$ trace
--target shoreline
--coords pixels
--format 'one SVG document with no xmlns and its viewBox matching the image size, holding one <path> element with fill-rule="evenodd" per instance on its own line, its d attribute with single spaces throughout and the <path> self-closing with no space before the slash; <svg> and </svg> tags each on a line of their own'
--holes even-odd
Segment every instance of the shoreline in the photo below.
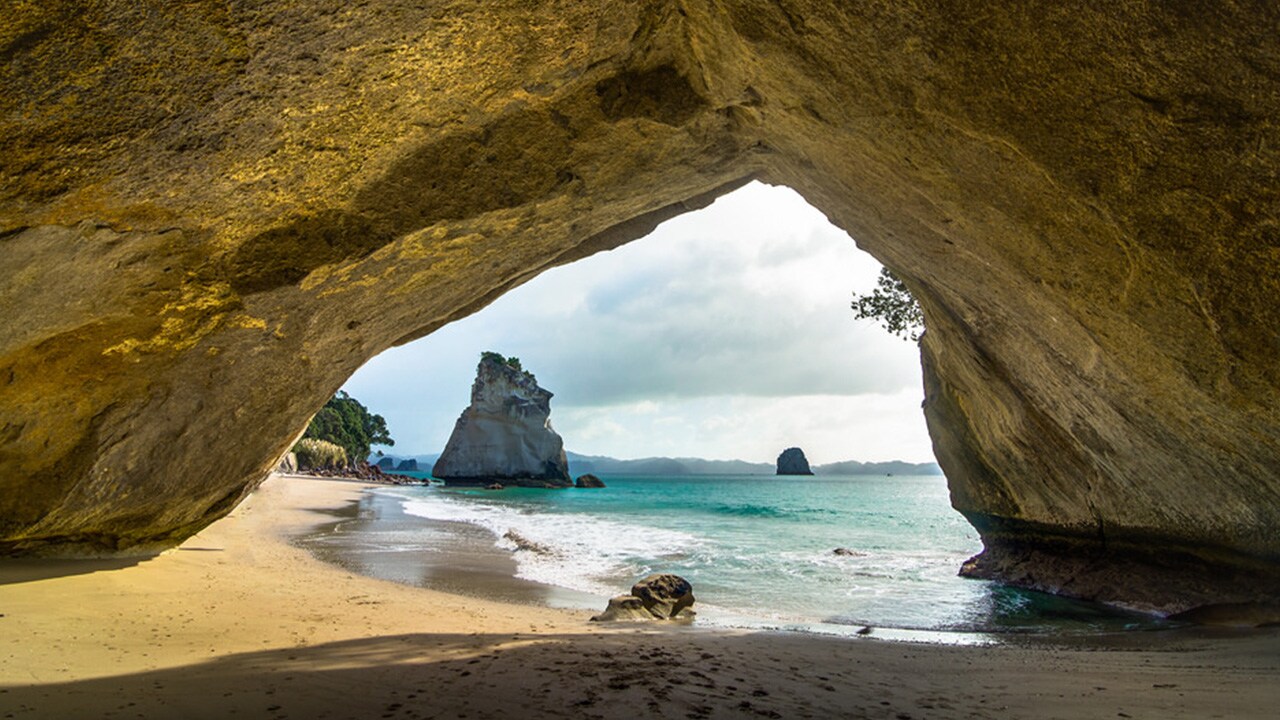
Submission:
<svg viewBox="0 0 1280 720">
<path fill-rule="evenodd" d="M 987 647 L 910 644 L 774 632 L 587 623 L 590 613 L 491 601 L 416 588 L 352 573 L 324 562 L 289 540 L 329 521 L 373 486 L 366 483 L 273 476 L 232 513 L 174 549 L 128 567 L 24 581 L 0 565 L 0 703 L 13 717 L 253 717 L 257 718 L 384 717 L 585 717 L 997 717 L 1268 717 L 1280 697 L 1280 631 L 1214 632 L 1144 647 L 1097 650 L 1013 645 Z"/>
<path fill-rule="evenodd" d="M 498 546 L 499 537 L 493 530 L 469 522 L 431 518 L 405 513 L 396 485 L 379 484 L 369 487 L 335 519 L 290 540 L 326 563 L 373 578 L 454 595 L 553 609 L 581 610 L 595 615 L 606 605 L 610 597 L 518 577 L 519 565 L 513 553 Z M 1178 625 L 1086 630 L 1004 628 L 979 628 L 963 629 L 837 623 L 816 619 L 766 617 L 738 609 L 710 606 L 700 600 L 697 630 L 761 632 L 858 640 L 871 639 L 904 643 L 971 646 L 1011 645 L 1092 649 L 1177 647 L 1181 641 L 1218 637 L 1219 628 Z M 394 536 L 388 542 L 399 546 L 389 551 L 378 548 L 381 534 Z M 614 594 L 626 592 L 621 584 Z"/>
<path fill-rule="evenodd" d="M 425 518 L 405 513 L 399 496 L 387 491 L 392 488 L 381 486 L 365 489 L 358 500 L 339 512 L 340 516 L 290 540 L 294 544 L 305 549 L 324 562 L 366 576 L 453 595 L 547 608 L 598 612 L 609 599 L 517 577 L 518 564 L 511 552 L 496 546 L 497 536 L 487 529 L 469 523 Z"/>
</svg>

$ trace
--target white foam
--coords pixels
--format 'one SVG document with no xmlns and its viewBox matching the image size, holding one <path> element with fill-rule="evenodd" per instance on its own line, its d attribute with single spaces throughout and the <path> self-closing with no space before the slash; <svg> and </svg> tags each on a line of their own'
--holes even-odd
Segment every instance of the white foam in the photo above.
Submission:
<svg viewBox="0 0 1280 720">
<path fill-rule="evenodd" d="M 495 544 L 512 551 L 518 567 L 516 577 L 602 596 L 616 595 L 639 576 L 664 570 L 657 566 L 658 558 L 687 556 L 698 551 L 704 542 L 692 534 L 624 523 L 590 515 L 548 512 L 545 508 L 531 510 L 488 502 L 476 497 L 451 498 L 447 493 L 432 493 L 403 499 L 404 512 L 428 519 L 467 523 L 484 528 L 496 536 Z M 547 555 L 519 548 L 503 536 L 509 531 L 550 550 Z"/>
</svg>

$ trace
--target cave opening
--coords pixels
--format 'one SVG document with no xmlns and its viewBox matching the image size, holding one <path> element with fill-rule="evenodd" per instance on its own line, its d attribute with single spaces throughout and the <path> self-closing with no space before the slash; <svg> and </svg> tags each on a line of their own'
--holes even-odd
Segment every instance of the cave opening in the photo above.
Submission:
<svg viewBox="0 0 1280 720">
<path fill-rule="evenodd" d="M 854 316 L 849 300 L 874 288 L 882 266 L 791 188 L 750 183 L 707 206 L 668 220 L 642 239 L 545 272 L 474 314 L 371 359 L 343 388 L 386 418 L 397 445 L 378 449 L 385 468 L 426 479 L 468 399 L 478 357 L 484 350 L 515 358 L 553 394 L 550 422 L 564 439 L 571 475 L 598 474 L 615 495 L 506 488 L 502 493 L 434 486 L 408 500 L 368 499 L 357 524 L 324 528 L 307 542 L 322 556 L 382 577 L 465 593 L 502 589 L 510 597 L 584 609 L 646 571 L 672 571 L 689 577 L 714 606 L 713 619 L 761 623 L 770 618 L 850 632 L 864 626 L 937 630 L 980 630 L 1043 627 L 1047 610 L 1059 613 L 1055 629 L 1094 628 L 1117 619 L 1067 601 L 956 576 L 959 566 L 982 547 L 976 531 L 951 507 L 945 479 L 934 461 L 921 407 L 924 396 L 918 345 Z M 459 582 L 454 567 L 420 557 L 438 557 L 442 533 L 398 536 L 421 553 L 394 552 L 344 535 L 379 534 L 386 517 L 460 521 L 516 561 L 516 587 L 489 576 L 482 582 Z M 773 459 L 793 445 L 802 448 L 817 474 L 812 479 L 776 478 Z M 444 541 L 451 563 L 484 551 L 453 539 Z"/>
<path fill-rule="evenodd" d="M 918 347 L 851 313 L 850 297 L 873 289 L 881 266 L 792 189 L 755 182 L 721 197 L 713 205 L 669 219 L 641 240 L 547 271 L 475 313 L 408 344 L 389 349 L 367 362 L 342 387 L 386 417 L 399 443 L 391 454 L 424 454 L 443 447 L 460 409 L 465 407 L 479 354 L 487 349 L 518 358 L 553 393 L 552 420 L 571 451 L 622 458 L 697 457 L 772 462 L 785 447 L 800 445 L 814 465 L 850 460 L 928 463 L 934 460 L 920 406 L 923 398 Z"/>
</svg>

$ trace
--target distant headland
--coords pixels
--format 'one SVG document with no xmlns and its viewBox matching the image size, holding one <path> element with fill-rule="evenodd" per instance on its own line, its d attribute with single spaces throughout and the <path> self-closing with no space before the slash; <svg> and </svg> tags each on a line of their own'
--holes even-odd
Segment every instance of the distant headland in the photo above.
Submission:
<svg viewBox="0 0 1280 720">
<path fill-rule="evenodd" d="M 683 457 L 677 458 L 659 456 L 636 459 L 621 459 L 605 456 L 580 454 L 566 451 L 569 473 L 574 477 L 586 473 L 596 474 L 673 476 L 680 475 L 775 475 L 776 464 L 765 462 L 752 462 L 734 459 L 722 460 Z M 849 460 L 810 467 L 815 476 L 845 475 L 896 476 L 942 476 L 942 470 L 935 462 L 919 463 L 896 461 L 864 462 Z M 410 459 L 416 460 L 420 468 L 432 468 L 440 453 L 411 455 L 385 455 L 395 462 Z"/>
</svg>

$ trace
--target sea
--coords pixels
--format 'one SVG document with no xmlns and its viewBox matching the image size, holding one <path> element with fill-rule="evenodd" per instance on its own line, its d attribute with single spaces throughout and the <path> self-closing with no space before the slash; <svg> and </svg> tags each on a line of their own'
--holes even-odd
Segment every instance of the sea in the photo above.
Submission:
<svg viewBox="0 0 1280 720">
<path fill-rule="evenodd" d="M 434 578 L 450 578 L 444 590 L 484 594 L 488 584 L 460 582 L 457 574 L 405 572 L 404 566 L 431 562 L 431 549 L 466 536 L 466 541 L 511 558 L 513 577 L 539 586 L 562 589 L 559 604 L 601 610 L 607 597 L 625 593 L 636 580 L 652 573 L 676 573 L 694 585 L 699 624 L 839 634 L 921 634 L 927 640 L 1007 634 L 1060 636 L 1164 628 L 1159 618 L 958 576 L 960 565 L 983 547 L 975 530 L 951 506 L 944 476 L 644 476 L 602 475 L 604 489 L 457 488 L 438 485 L 390 487 L 373 491 L 382 507 L 394 506 L 395 523 L 363 522 L 327 531 L 306 541 L 330 560 L 338 547 L 344 564 L 378 574 L 377 565 L 351 555 L 396 557 L 402 580 L 432 587 Z"/>
</svg>

